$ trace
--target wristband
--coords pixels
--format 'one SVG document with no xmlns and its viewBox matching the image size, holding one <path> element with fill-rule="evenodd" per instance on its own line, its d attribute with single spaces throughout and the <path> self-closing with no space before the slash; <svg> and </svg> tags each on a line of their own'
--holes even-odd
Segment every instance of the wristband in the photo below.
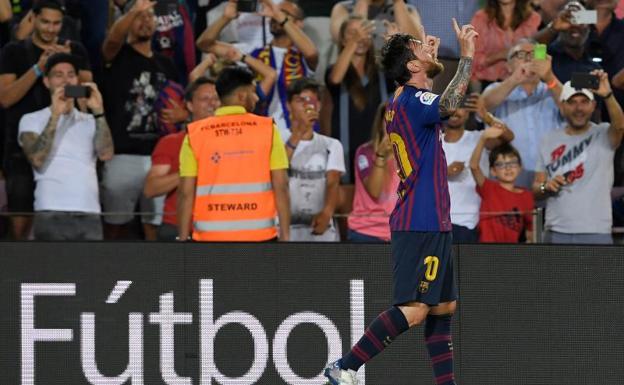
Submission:
<svg viewBox="0 0 624 385">
<path fill-rule="evenodd" d="M 552 82 L 547 83 L 547 88 L 550 90 L 556 87 L 558 83 L 557 79 L 556 78 L 551 81 Z"/>
<path fill-rule="evenodd" d="M 609 99 L 612 95 L 613 97 L 613 93 L 611 90 L 611 92 L 603 97 L 604 100 Z"/>
<path fill-rule="evenodd" d="M 288 16 L 286 16 L 284 20 L 278 24 L 282 27 L 284 27 L 286 23 L 290 20 Z"/>
<path fill-rule="evenodd" d="M 241 57 L 241 60 L 240 58 L 239 62 L 244 63 L 247 56 L 247 54 L 243 54 Z"/>
<path fill-rule="evenodd" d="M 104 117 L 105 117 L 105 113 L 101 112 L 103 113 L 95 114 L 93 114 L 94 119 L 98 119 Z"/>
<path fill-rule="evenodd" d="M 286 142 L 286 146 L 291 149 L 294 150 L 295 150 L 297 146 L 293 145 L 288 139 Z"/>
<path fill-rule="evenodd" d="M 539 187 L 540 191 L 541 194 L 545 194 L 546 192 L 546 182 L 542 182 L 544 183 L 541 183 Z"/>
<path fill-rule="evenodd" d="M 42 76 L 43 74 L 43 72 L 37 63 L 32 66 L 32 67 L 37 77 L 38 78 Z"/>
</svg>

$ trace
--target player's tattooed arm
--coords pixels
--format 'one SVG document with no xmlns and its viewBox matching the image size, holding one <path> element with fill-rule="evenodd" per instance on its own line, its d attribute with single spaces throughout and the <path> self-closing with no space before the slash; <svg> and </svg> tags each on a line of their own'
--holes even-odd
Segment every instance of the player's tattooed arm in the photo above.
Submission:
<svg viewBox="0 0 624 385">
<path fill-rule="evenodd" d="M 473 59 L 468 57 L 462 57 L 460 60 L 457 71 L 455 75 L 440 98 L 439 107 L 439 112 L 442 117 L 446 117 L 451 115 L 461 106 L 467 91 L 471 76 Z"/>
<path fill-rule="evenodd" d="M 37 134 L 33 132 L 25 132 L 20 135 L 20 142 L 21 140 L 23 150 L 32 166 L 37 170 L 40 170 L 46 162 L 51 150 L 55 135 L 57 125 L 59 117 L 52 115 L 41 134 Z"/>
</svg>

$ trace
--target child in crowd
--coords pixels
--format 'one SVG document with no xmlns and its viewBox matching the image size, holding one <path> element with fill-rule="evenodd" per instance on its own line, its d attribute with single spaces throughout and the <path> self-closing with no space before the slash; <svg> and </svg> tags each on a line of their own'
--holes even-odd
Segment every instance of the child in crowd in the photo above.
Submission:
<svg viewBox="0 0 624 385">
<path fill-rule="evenodd" d="M 520 154 L 514 147 L 507 143 L 494 148 L 489 154 L 490 173 L 496 180 L 487 179 L 480 167 L 479 161 L 487 140 L 500 137 L 505 129 L 498 123 L 484 131 L 472 155 L 470 162 L 471 171 L 477 185 L 477 191 L 481 197 L 481 202 L 479 228 L 479 241 L 494 243 L 518 243 L 524 236 L 528 242 L 532 242 L 532 211 L 534 207 L 534 200 L 531 192 L 515 186 L 515 182 L 520 173 L 522 164 Z"/>
</svg>

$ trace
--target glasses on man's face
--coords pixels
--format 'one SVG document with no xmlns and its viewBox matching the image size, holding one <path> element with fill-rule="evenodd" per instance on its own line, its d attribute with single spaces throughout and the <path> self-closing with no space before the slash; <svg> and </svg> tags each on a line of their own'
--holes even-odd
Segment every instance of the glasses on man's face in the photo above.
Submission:
<svg viewBox="0 0 624 385">
<path fill-rule="evenodd" d="M 501 161 L 498 161 L 494 163 L 494 167 L 497 169 L 511 169 L 516 168 L 520 166 L 520 164 L 518 160 L 514 160 L 505 162 Z"/>
<path fill-rule="evenodd" d="M 511 58 L 516 58 L 520 60 L 532 60 L 534 55 L 534 51 L 532 50 L 519 50 L 514 52 L 511 56 Z"/>
</svg>

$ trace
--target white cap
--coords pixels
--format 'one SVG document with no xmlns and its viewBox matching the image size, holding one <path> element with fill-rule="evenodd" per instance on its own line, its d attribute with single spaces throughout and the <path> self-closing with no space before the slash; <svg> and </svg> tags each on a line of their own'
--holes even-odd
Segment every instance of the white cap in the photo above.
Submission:
<svg viewBox="0 0 624 385">
<path fill-rule="evenodd" d="M 591 100 L 594 100 L 594 96 L 593 92 L 586 88 L 578 89 L 573 88 L 570 81 L 567 81 L 563 86 L 560 98 L 561 101 L 565 101 L 569 100 L 573 96 L 579 94 L 584 95 Z"/>
</svg>

